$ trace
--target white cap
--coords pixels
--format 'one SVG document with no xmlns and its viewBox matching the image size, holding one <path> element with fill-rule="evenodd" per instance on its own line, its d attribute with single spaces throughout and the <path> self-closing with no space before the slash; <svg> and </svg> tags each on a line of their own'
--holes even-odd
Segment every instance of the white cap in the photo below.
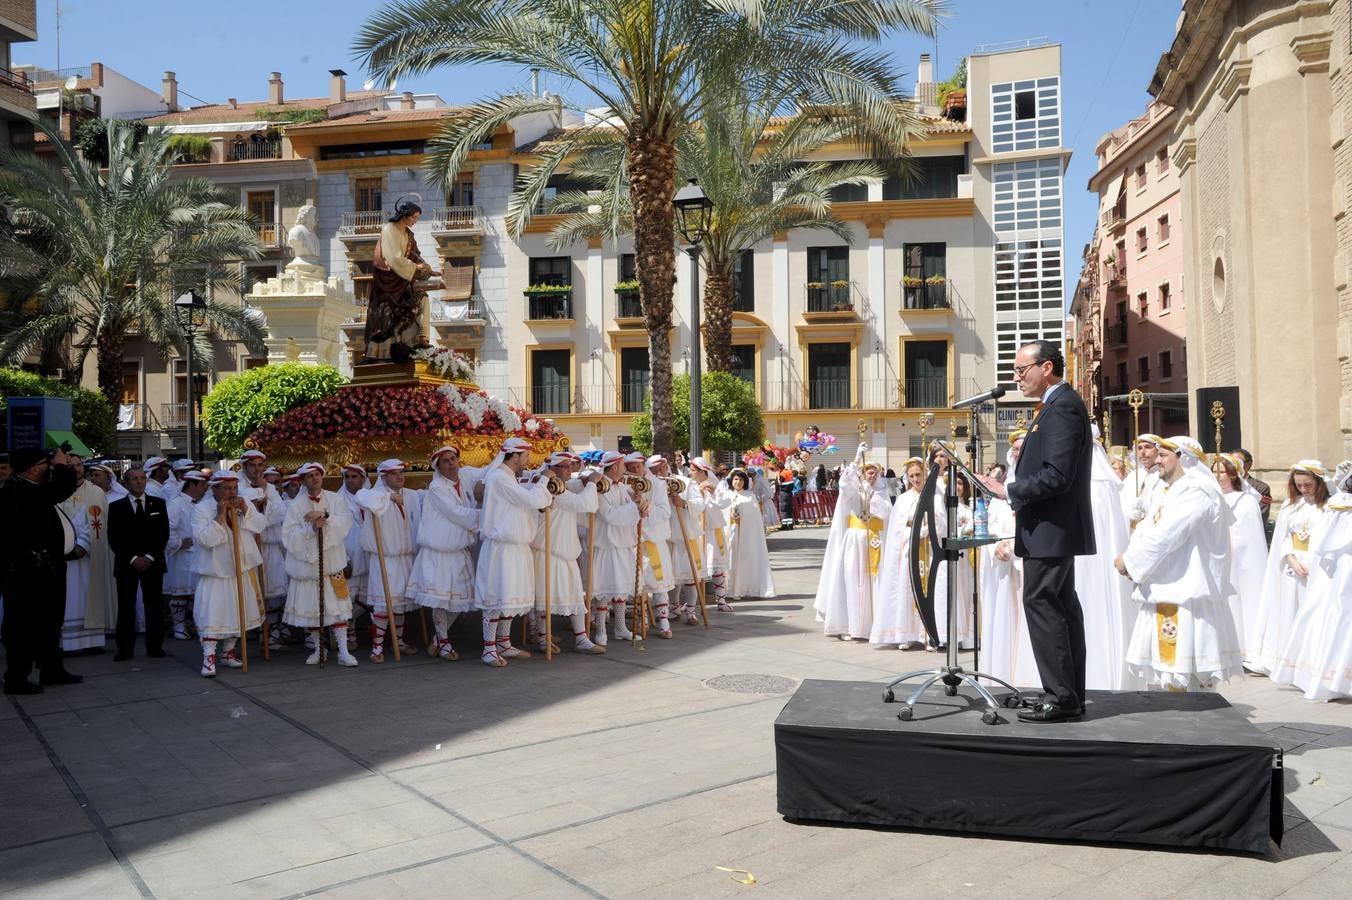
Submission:
<svg viewBox="0 0 1352 900">
<path fill-rule="evenodd" d="M 1161 443 L 1161 438 L 1158 436 L 1151 433 L 1142 433 L 1137 438 L 1136 443 L 1146 442 L 1158 445 Z"/>
<path fill-rule="evenodd" d="M 444 445 L 435 451 L 431 456 L 431 462 L 435 464 L 440 457 L 447 454 L 454 453 L 458 459 L 461 456 L 459 448 L 452 445 Z"/>
<path fill-rule="evenodd" d="M 651 469 L 660 463 L 666 462 L 666 458 L 658 454 L 654 454 L 654 455 L 647 457 L 645 461 L 646 465 Z"/>
<path fill-rule="evenodd" d="M 500 453 L 504 455 L 519 452 L 529 452 L 531 448 L 530 444 L 526 441 L 518 437 L 509 437 L 503 443 L 500 449 Z"/>
<path fill-rule="evenodd" d="M 148 472 L 160 466 L 168 464 L 168 460 L 162 456 L 153 456 L 146 460 L 143 466 L 144 470 Z"/>
<path fill-rule="evenodd" d="M 1328 470 L 1322 465 L 1321 461 L 1314 459 L 1303 459 L 1292 464 L 1288 469 L 1292 472 L 1300 471 L 1320 477 L 1324 477 L 1328 475 Z"/>
<path fill-rule="evenodd" d="M 245 460 L 253 459 L 266 460 L 267 456 L 262 451 L 255 449 L 250 449 L 242 453 L 240 459 Z"/>
<path fill-rule="evenodd" d="M 1172 443 L 1176 452 L 1186 452 L 1190 454 L 1195 458 L 1199 460 L 1205 460 L 1206 454 L 1200 443 L 1188 435 L 1182 435 L 1167 439 L 1169 443 Z"/>
<path fill-rule="evenodd" d="M 633 451 L 625 456 L 624 459 L 626 463 L 635 462 L 646 464 L 646 459 L 642 453 L 638 451 Z"/>
<path fill-rule="evenodd" d="M 547 467 L 552 467 L 564 463 L 570 463 L 578 457 L 565 451 L 555 451 L 546 458 L 544 465 Z"/>
<path fill-rule="evenodd" d="M 345 472 L 351 472 L 365 476 L 368 474 L 364 466 L 358 463 L 348 463 L 341 468 Z"/>
<path fill-rule="evenodd" d="M 398 459 L 392 458 L 382 461 L 377 468 L 377 474 L 382 475 L 397 472 L 403 472 L 406 468 L 406 464 Z"/>
<path fill-rule="evenodd" d="M 701 456 L 697 456 L 690 459 L 689 464 L 693 467 L 706 472 L 712 472 L 713 470 L 705 458 Z"/>
<path fill-rule="evenodd" d="M 208 481 L 208 476 L 200 470 L 193 469 L 184 473 L 182 477 L 184 481 Z"/>
<path fill-rule="evenodd" d="M 273 474 L 280 475 L 282 474 L 278 468 L 274 466 L 269 466 L 264 470 L 262 474 L 265 475 Z"/>
<path fill-rule="evenodd" d="M 172 470 L 176 472 L 194 468 L 196 464 L 190 459 L 181 459 L 173 463 Z"/>
<path fill-rule="evenodd" d="M 625 456 L 617 451 L 606 451 L 602 456 L 599 464 L 601 468 L 608 468 L 614 464 L 625 460 Z"/>
<path fill-rule="evenodd" d="M 303 476 L 313 471 L 323 473 L 324 469 L 322 465 L 316 462 L 307 462 L 297 469 L 293 477 L 298 477 Z"/>
<path fill-rule="evenodd" d="M 239 478 L 235 473 L 224 470 L 218 470 L 210 477 L 210 484 L 215 485 L 225 483 L 233 483 L 238 482 Z"/>
</svg>

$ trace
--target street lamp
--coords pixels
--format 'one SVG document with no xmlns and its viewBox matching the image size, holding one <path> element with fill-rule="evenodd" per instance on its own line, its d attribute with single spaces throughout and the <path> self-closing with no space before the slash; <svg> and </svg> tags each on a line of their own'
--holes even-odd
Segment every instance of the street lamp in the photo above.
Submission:
<svg viewBox="0 0 1352 900">
<path fill-rule="evenodd" d="M 693 178 L 675 194 L 673 199 L 680 236 L 689 244 L 687 251 L 692 261 L 689 316 L 691 333 L 690 358 L 690 422 L 689 433 L 691 458 L 702 455 L 702 436 L 701 381 L 702 375 L 699 304 L 699 261 L 701 245 L 707 234 L 714 205 Z"/>
<path fill-rule="evenodd" d="M 195 439 L 195 404 L 196 384 L 194 374 L 194 341 L 197 334 L 206 324 L 206 301 L 194 290 L 190 290 L 175 298 L 174 307 L 180 324 L 185 333 L 187 389 L 187 456 L 200 460 L 202 453 Z"/>
</svg>

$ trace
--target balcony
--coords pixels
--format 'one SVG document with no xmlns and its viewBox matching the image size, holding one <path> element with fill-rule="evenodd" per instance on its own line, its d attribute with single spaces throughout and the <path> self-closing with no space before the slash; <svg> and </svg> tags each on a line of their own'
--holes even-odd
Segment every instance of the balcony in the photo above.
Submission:
<svg viewBox="0 0 1352 900">
<path fill-rule="evenodd" d="M 476 296 L 468 299 L 452 301 L 430 300 L 430 317 L 434 326 L 451 326 L 462 325 L 482 327 L 485 321 L 485 312 L 482 298 Z"/>
<path fill-rule="evenodd" d="M 571 305 L 572 289 L 570 285 L 536 285 L 526 289 L 523 293 L 527 301 L 527 321 L 531 322 L 572 321 L 573 317 Z"/>
<path fill-rule="evenodd" d="M 806 294 L 805 317 L 818 318 L 852 318 L 856 316 L 853 292 L 853 282 L 840 280 L 827 283 L 810 282 L 805 286 Z"/>
<path fill-rule="evenodd" d="M 1118 347 L 1125 346 L 1128 342 L 1128 322 L 1125 318 L 1120 320 L 1107 326 L 1107 333 L 1106 340 L 1107 344 Z"/>
<path fill-rule="evenodd" d="M 949 407 L 949 379 L 945 376 L 932 376 L 921 378 L 907 378 L 902 382 L 903 393 L 901 406 L 908 409 L 926 408 L 931 409 Z"/>
<path fill-rule="evenodd" d="M 484 234 L 484 220 L 482 209 L 477 206 L 459 206 L 434 209 L 424 220 L 429 223 L 434 236 L 480 235 Z"/>
<path fill-rule="evenodd" d="M 1124 227 L 1126 223 L 1126 217 L 1125 210 L 1119 207 L 1113 207 L 1102 214 L 1102 223 L 1104 227 L 1110 230 L 1115 230 Z"/>
<path fill-rule="evenodd" d="M 1109 287 L 1126 287 L 1126 267 L 1125 262 L 1120 260 L 1111 264 L 1105 263 L 1106 275 L 1106 279 Z"/>
<path fill-rule="evenodd" d="M 638 288 L 621 288 L 617 287 L 615 291 L 617 304 L 616 320 L 633 320 L 631 321 L 621 321 L 620 324 L 642 324 L 644 317 L 640 299 L 640 294 Z"/>
<path fill-rule="evenodd" d="M 945 282 L 932 283 L 928 282 L 917 283 L 912 280 L 903 281 L 902 304 L 902 311 L 950 310 L 952 305 L 949 285 Z"/>
<path fill-rule="evenodd" d="M 376 240 L 390 215 L 388 212 L 379 210 L 371 211 L 350 211 L 343 214 L 338 231 L 339 238 L 346 241 Z"/>
<path fill-rule="evenodd" d="M 229 161 L 244 161 L 281 159 L 282 142 L 278 140 L 241 140 L 231 142 L 228 157 Z"/>
<path fill-rule="evenodd" d="M 277 225 L 273 224 L 263 224 L 259 226 L 257 231 L 259 242 L 264 249 L 274 249 L 280 246 L 279 239 L 280 231 Z"/>
<path fill-rule="evenodd" d="M 21 110 L 28 120 L 36 120 L 36 100 L 33 90 L 33 85 L 24 73 L 14 72 L 8 69 L 0 68 L 0 102 L 7 106 Z M 13 116 L 11 112 L 5 113 L 5 117 Z"/>
</svg>

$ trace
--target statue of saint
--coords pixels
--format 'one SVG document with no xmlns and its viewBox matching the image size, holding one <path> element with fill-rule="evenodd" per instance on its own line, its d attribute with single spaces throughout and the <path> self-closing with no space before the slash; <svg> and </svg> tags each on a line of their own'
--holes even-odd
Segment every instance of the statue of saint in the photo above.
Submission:
<svg viewBox="0 0 1352 900">
<path fill-rule="evenodd" d="M 317 224 L 317 210 L 313 204 L 307 203 L 298 210 L 295 223 L 287 235 L 287 242 L 294 255 L 293 263 L 288 264 L 288 268 L 302 268 L 323 270 L 320 258 L 320 245 L 314 229 Z"/>
<path fill-rule="evenodd" d="M 364 357 L 358 364 L 409 361 L 414 350 L 429 346 L 427 336 L 429 329 L 427 292 L 419 284 L 433 275 L 433 269 L 420 257 L 412 229 L 423 211 L 415 199 L 401 198 L 390 220 L 383 228 L 374 253 L 373 281 L 368 302 L 364 338 Z"/>
</svg>

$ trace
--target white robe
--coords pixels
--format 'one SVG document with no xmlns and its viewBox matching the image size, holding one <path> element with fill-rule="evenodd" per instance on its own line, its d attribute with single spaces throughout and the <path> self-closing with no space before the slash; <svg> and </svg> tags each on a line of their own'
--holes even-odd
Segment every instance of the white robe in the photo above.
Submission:
<svg viewBox="0 0 1352 900">
<path fill-rule="evenodd" d="M 418 533 L 418 549 L 409 583 L 408 594 L 422 606 L 457 613 L 475 610 L 473 550 L 478 539 L 481 513 L 473 497 L 473 486 L 462 476 L 459 486 L 437 473 L 423 496 Z"/>
<path fill-rule="evenodd" d="M 1229 528 L 1230 544 L 1230 580 L 1236 591 L 1231 602 L 1232 615 L 1241 640 L 1244 659 L 1256 658 L 1259 641 L 1256 627 L 1261 608 L 1267 553 L 1266 536 L 1257 492 L 1233 491 L 1222 495 L 1232 511 L 1233 521 Z"/>
<path fill-rule="evenodd" d="M 282 530 L 285 545 L 288 589 L 284 620 L 287 624 L 305 628 L 317 628 L 345 622 L 352 616 L 352 599 L 342 574 L 347 565 L 345 539 L 353 525 L 347 504 L 334 492 L 322 491 L 317 500 L 311 499 L 305 490 L 288 507 Z M 320 583 L 317 534 L 304 517 L 311 511 L 328 511 L 329 517 L 322 531 L 324 558 L 324 604 L 322 622 L 319 604 Z"/>
<path fill-rule="evenodd" d="M 671 556 L 670 540 L 672 531 L 671 506 L 665 482 L 660 477 L 645 475 L 650 488 L 646 496 L 649 503 L 649 515 L 645 518 L 643 531 L 644 553 L 643 577 L 646 590 L 656 594 L 666 594 L 676 583 L 675 572 Z"/>
<path fill-rule="evenodd" d="M 970 551 L 963 551 L 954 567 L 957 586 L 956 596 L 957 632 L 960 649 L 971 647 L 974 642 L 974 611 L 973 607 L 974 573 Z M 935 575 L 934 598 L 936 625 L 942 647 L 948 642 L 948 583 L 950 564 L 941 560 Z M 972 509 L 960 500 L 957 509 L 959 536 L 971 536 L 974 524 Z M 947 535 L 947 515 L 942 494 L 936 494 L 936 528 L 940 535 Z"/>
<path fill-rule="evenodd" d="M 592 562 L 592 582 L 593 600 L 604 604 L 611 600 L 628 598 L 633 595 L 637 565 L 636 544 L 640 512 L 630 488 L 621 482 L 612 482 L 605 494 L 599 494 Z"/>
<path fill-rule="evenodd" d="M 527 485 L 520 484 L 511 470 L 503 465 L 491 470 L 486 476 L 480 529 L 482 540 L 475 578 L 475 603 L 479 609 L 514 617 L 529 611 L 535 604 L 535 571 L 530 544 L 541 509 L 550 504 L 551 497 L 544 482 Z"/>
<path fill-rule="evenodd" d="M 729 536 L 729 563 L 726 595 L 733 598 L 754 597 L 766 598 L 775 596 L 775 589 L 771 572 L 763 518 L 760 511 L 760 501 L 750 491 L 732 492 L 729 515 L 733 520 Z"/>
<path fill-rule="evenodd" d="M 349 492 L 345 487 L 337 492 L 339 496 L 347 506 L 352 525 L 345 539 L 345 550 L 347 554 L 351 573 L 348 578 L 349 590 L 354 603 L 365 598 L 368 573 L 368 557 L 361 545 L 362 534 L 366 512 L 357 502 L 356 494 Z"/>
<path fill-rule="evenodd" d="M 193 618 L 200 637 L 211 639 L 238 637 L 240 632 L 234 550 L 230 531 L 216 521 L 218 504 L 209 493 L 193 508 L 192 531 L 195 548 L 193 556 L 198 576 L 194 597 Z M 243 602 L 246 632 L 260 626 L 262 620 L 257 569 L 262 557 L 254 538 L 262 533 L 266 525 L 264 518 L 251 504 L 247 504 L 245 514 L 239 521 L 240 569 L 244 575 Z"/>
<path fill-rule="evenodd" d="M 909 490 L 897 498 L 890 512 L 885 533 L 884 547 L 874 600 L 870 643 L 879 646 L 899 646 L 926 641 L 924 626 L 918 611 L 911 580 L 910 554 L 912 523 L 920 498 L 919 491 Z"/>
<path fill-rule="evenodd" d="M 727 492 L 718 490 L 715 484 L 713 492 L 707 492 L 695 486 L 692 491 L 699 494 L 701 504 L 696 531 L 702 531 L 702 562 L 705 578 L 712 578 L 727 571 L 728 525 L 726 514 L 732 503 L 731 497 Z"/>
<path fill-rule="evenodd" d="M 1326 505 L 1323 526 L 1310 547 L 1311 560 L 1309 587 L 1297 613 L 1286 648 L 1271 676 L 1277 684 L 1293 684 L 1302 690 L 1307 700 L 1320 701 L 1352 696 L 1352 494 L 1343 493 L 1332 496 Z"/>
<path fill-rule="evenodd" d="M 192 514 L 196 505 L 190 496 L 180 492 L 167 504 L 170 526 L 170 537 L 166 552 L 166 563 L 167 569 L 164 582 L 164 595 L 172 597 L 187 597 L 195 594 L 196 576 L 192 546 L 183 547 L 183 542 L 192 540 Z"/>
<path fill-rule="evenodd" d="M 1083 613 L 1086 644 L 1086 688 L 1093 690 L 1124 690 L 1145 687 L 1129 674 L 1125 659 L 1128 642 L 1135 624 L 1138 610 L 1131 597 L 1132 585 L 1115 570 L 1115 559 L 1126 550 L 1130 534 L 1128 523 L 1118 503 L 1121 485 L 1101 444 L 1095 443 L 1093 447 L 1091 494 L 1091 508 L 1096 544 L 1096 554 L 1075 558 L 1075 588 Z"/>
<path fill-rule="evenodd" d="M 110 497 L 92 481 L 87 480 L 61 505 L 73 522 L 77 515 L 83 515 L 88 523 L 90 534 L 86 558 L 69 566 L 85 564 L 84 585 L 76 593 L 68 590 L 63 628 L 63 650 L 103 647 L 105 634 L 114 629 L 117 616 L 117 593 L 113 570 L 113 557 L 108 545 L 107 519 Z"/>
<path fill-rule="evenodd" d="M 1229 511 L 1214 480 L 1208 472 L 1204 478 L 1186 474 L 1155 494 L 1152 510 L 1133 533 L 1123 559 L 1135 587 L 1133 596 L 1140 605 L 1128 648 L 1127 662 L 1134 675 L 1155 686 L 1187 689 L 1208 688 L 1242 673 L 1240 643 L 1229 609 Z"/>
<path fill-rule="evenodd" d="M 418 492 L 402 489 L 403 511 L 391 499 L 392 493 L 381 478 L 375 486 L 359 491 L 356 501 L 367 513 L 363 521 L 361 545 L 368 557 L 368 575 L 366 596 L 371 607 L 378 613 L 404 613 L 417 608 L 417 603 L 408 596 L 407 586 L 416 551 L 421 496 Z M 386 583 L 392 601 L 386 606 Z M 381 536 L 379 546 L 376 539 L 376 528 Z M 379 563 L 383 555 L 384 567 Z"/>
<path fill-rule="evenodd" d="M 858 463 L 850 463 L 842 470 L 839 495 L 824 558 L 814 609 L 826 635 L 865 640 L 871 637 L 874 600 L 879 575 L 887 521 L 892 508 L 881 485 L 876 489 L 868 487 Z M 872 552 L 878 555 L 876 567 L 872 560 Z"/>
<path fill-rule="evenodd" d="M 61 637 L 62 651 L 69 652 L 104 646 L 105 641 L 104 631 L 86 628 L 86 603 L 91 575 L 91 559 L 90 552 L 92 536 L 88 514 L 82 506 L 77 505 L 69 506 L 69 500 L 60 504 L 75 533 L 75 546 L 86 553 L 81 559 L 66 561 L 66 598 Z"/>
<path fill-rule="evenodd" d="M 1309 548 L 1318 537 L 1324 523 L 1325 512 L 1302 497 L 1293 503 L 1289 500 L 1283 504 L 1277 520 L 1266 564 L 1260 602 L 1251 625 L 1246 621 L 1246 629 L 1250 637 L 1245 648 L 1245 667 L 1266 675 L 1274 670 L 1289 642 L 1293 623 L 1307 592 L 1308 577 L 1298 577 L 1286 562 L 1287 555 L 1293 555 L 1308 569 L 1313 565 Z M 1301 535 L 1305 535 L 1303 548 L 1298 546 L 1301 542 Z"/>
<path fill-rule="evenodd" d="M 1023 605 L 1023 560 L 1014 555 L 1013 539 L 980 548 L 981 642 L 980 669 L 1016 688 L 1040 687 L 1042 682 L 1033 652 Z M 989 530 L 991 535 L 1005 536 L 1014 534 L 1015 515 L 1005 500 L 993 500 L 990 505 Z M 1003 560 L 998 558 L 995 551 L 1003 544 L 1010 558 Z"/>
<path fill-rule="evenodd" d="M 241 479 L 238 490 L 238 496 L 250 502 L 265 499 L 265 508 L 260 512 L 266 526 L 257 539 L 263 562 L 260 570 L 264 595 L 269 601 L 276 601 L 285 597 L 287 591 L 284 552 L 281 535 L 281 526 L 285 518 L 286 510 L 285 502 L 275 486 L 265 481 L 258 488 L 251 485 Z"/>
<path fill-rule="evenodd" d="M 704 504 L 702 495 L 689 479 L 679 476 L 673 476 L 683 486 L 679 497 L 688 504 L 682 509 L 668 497 L 668 506 L 670 517 L 668 528 L 668 552 L 673 568 L 673 579 L 676 585 L 694 584 L 696 578 L 691 566 L 693 560 L 696 570 L 702 569 L 701 562 L 703 553 L 702 540 L 699 523 Z M 688 539 L 692 544 L 684 543 Z"/>
<path fill-rule="evenodd" d="M 548 557 L 545 552 L 545 514 L 540 515 L 531 545 L 534 557 L 536 610 L 543 614 L 545 607 L 545 575 L 548 567 L 551 614 L 572 615 L 585 613 L 584 593 L 579 563 L 583 548 L 579 540 L 579 522 L 598 509 L 598 496 L 594 484 L 582 485 L 578 479 L 569 481 L 569 490 L 553 498 L 548 513 L 550 544 Z"/>
</svg>

